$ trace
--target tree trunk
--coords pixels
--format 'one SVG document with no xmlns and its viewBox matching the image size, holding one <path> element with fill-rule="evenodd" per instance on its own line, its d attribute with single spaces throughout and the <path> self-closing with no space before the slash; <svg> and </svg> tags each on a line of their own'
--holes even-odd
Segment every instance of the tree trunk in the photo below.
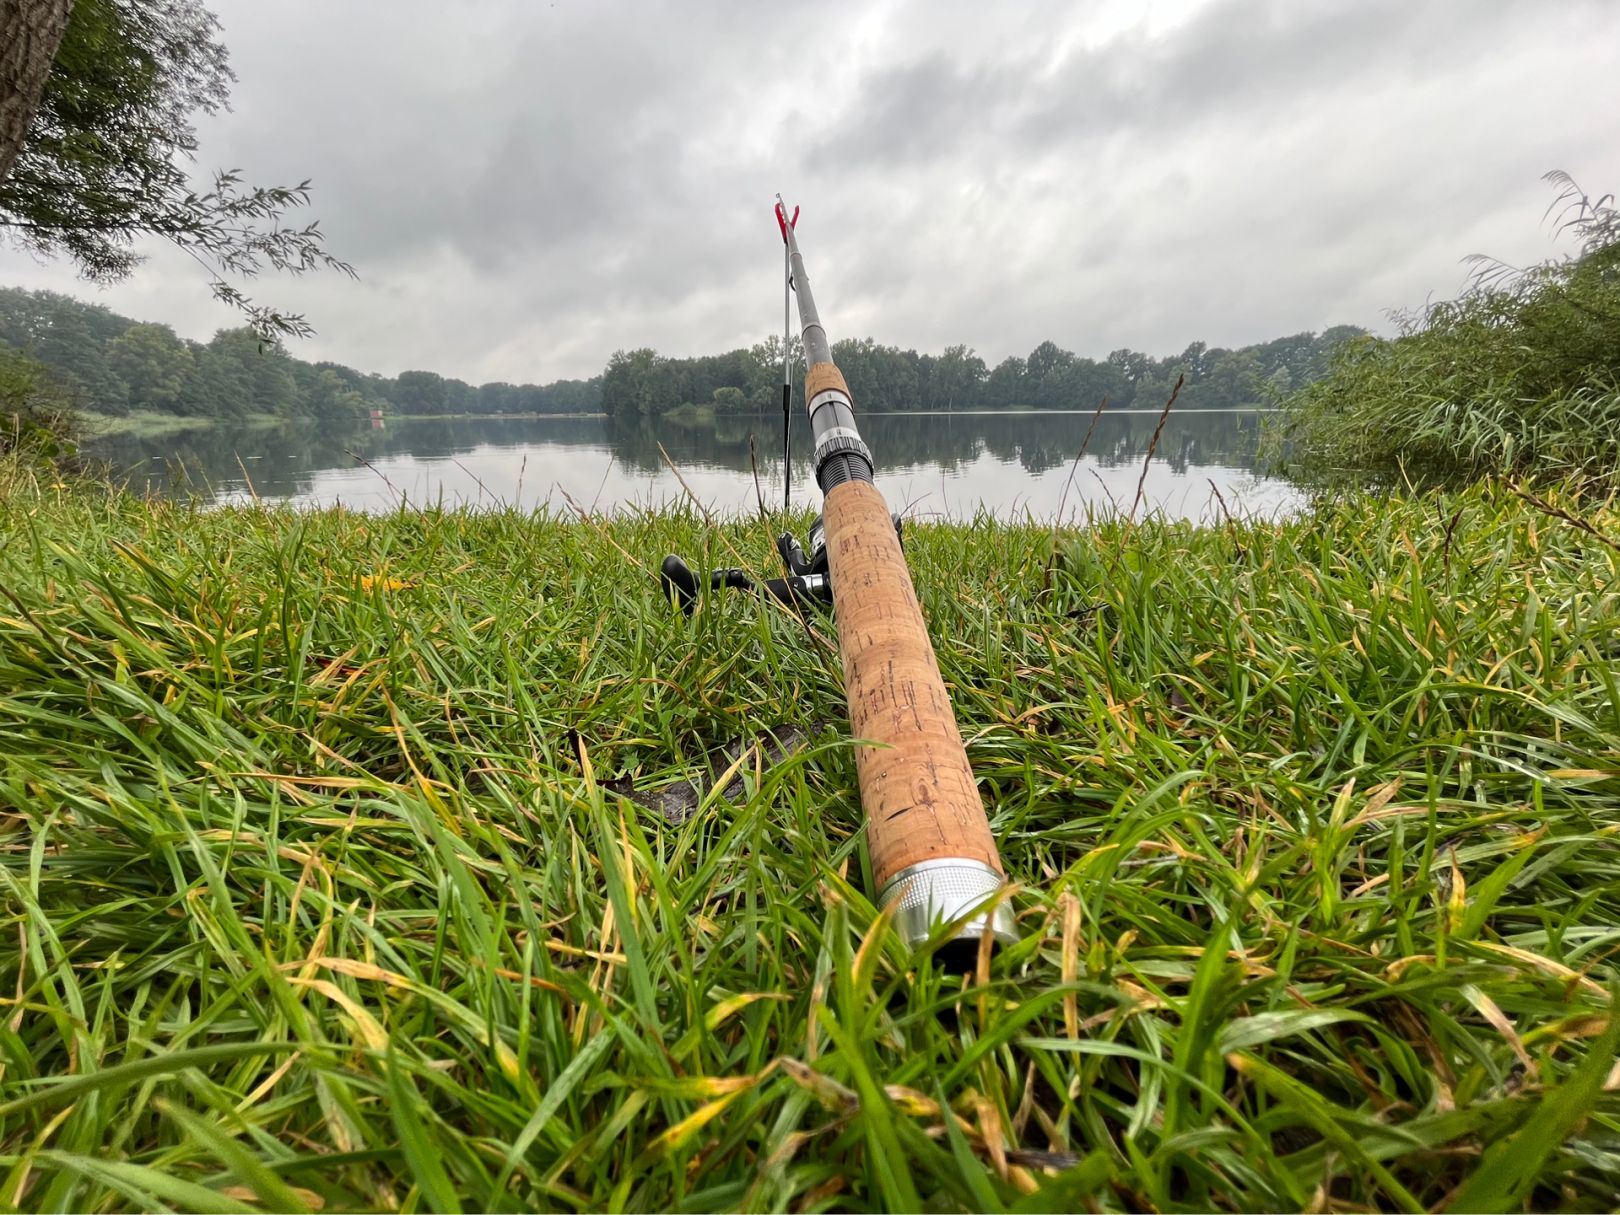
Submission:
<svg viewBox="0 0 1620 1215">
<path fill-rule="evenodd" d="M 73 0 L 0 0 L 0 184 L 8 177 L 25 144 L 69 18 Z"/>
</svg>

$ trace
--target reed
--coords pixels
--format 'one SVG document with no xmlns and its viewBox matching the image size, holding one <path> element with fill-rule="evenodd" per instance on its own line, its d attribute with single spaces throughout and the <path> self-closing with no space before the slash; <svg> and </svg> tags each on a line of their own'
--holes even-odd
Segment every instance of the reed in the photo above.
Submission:
<svg viewBox="0 0 1620 1215">
<path fill-rule="evenodd" d="M 1330 488 L 1371 484 L 1417 487 L 1456 486 L 1491 475 L 1615 487 L 1620 463 L 1620 216 L 1612 195 L 1591 198 L 1566 174 L 1556 171 L 1545 178 L 1561 190 L 1549 210 L 1558 231 L 1578 241 L 1579 251 L 1523 269 L 1475 254 L 1472 282 L 1460 298 L 1397 317 L 1403 333 L 1392 340 L 1363 336 L 1342 346 L 1333 356 L 1326 376 L 1289 395 L 1267 437 L 1267 460 L 1292 477 Z"/>
</svg>

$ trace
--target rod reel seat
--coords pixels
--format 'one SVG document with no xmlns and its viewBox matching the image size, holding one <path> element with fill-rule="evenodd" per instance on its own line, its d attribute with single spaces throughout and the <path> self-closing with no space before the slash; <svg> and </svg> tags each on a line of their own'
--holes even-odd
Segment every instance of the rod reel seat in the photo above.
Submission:
<svg viewBox="0 0 1620 1215">
<path fill-rule="evenodd" d="M 709 591 L 733 589 L 765 593 L 794 609 L 804 604 L 825 605 L 833 603 L 833 590 L 829 573 L 822 517 L 818 516 L 807 535 L 809 554 L 792 533 L 784 532 L 777 538 L 776 545 L 786 576 L 758 581 L 741 568 L 720 568 L 711 570 L 706 580 Z M 664 591 L 688 616 L 692 612 L 705 580 L 678 555 L 670 554 L 662 560 L 659 576 Z M 897 536 L 903 544 L 903 522 L 899 514 L 891 514 Z"/>
</svg>

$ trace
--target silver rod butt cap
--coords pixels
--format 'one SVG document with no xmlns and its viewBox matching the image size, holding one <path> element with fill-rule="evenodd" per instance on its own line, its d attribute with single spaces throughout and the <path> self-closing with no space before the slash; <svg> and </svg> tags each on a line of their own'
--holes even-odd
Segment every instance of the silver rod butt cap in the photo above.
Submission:
<svg viewBox="0 0 1620 1215">
<path fill-rule="evenodd" d="M 894 926 L 909 949 L 926 942 L 941 923 L 958 920 L 981 904 L 1005 884 L 1002 875 L 981 861 L 967 858 L 938 858 L 914 864 L 900 871 L 883 886 L 879 900 L 881 907 L 895 906 Z M 954 939 L 978 939 L 988 931 L 998 945 L 1012 945 L 1018 940 L 1010 907 L 1003 900 L 988 914 L 981 913 L 959 926 Z"/>
</svg>

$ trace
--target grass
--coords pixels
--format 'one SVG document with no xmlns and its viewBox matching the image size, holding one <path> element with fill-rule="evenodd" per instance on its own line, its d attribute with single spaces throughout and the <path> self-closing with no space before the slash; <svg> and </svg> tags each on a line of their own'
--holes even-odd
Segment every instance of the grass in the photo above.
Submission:
<svg viewBox="0 0 1620 1215">
<path fill-rule="evenodd" d="M 1588 531 L 1503 490 L 1338 502 L 1288 524 L 1107 523 L 1065 534 L 989 522 L 907 529 L 914 574 L 1011 875 L 1022 942 L 964 978 L 902 953 L 872 910 L 848 740 L 836 735 L 764 771 L 746 756 L 747 793 L 672 827 L 603 788 L 614 777 L 648 787 L 692 777 L 715 746 L 784 722 L 841 716 L 832 629 L 741 597 L 708 605 L 687 621 L 660 600 L 651 571 L 666 550 L 708 563 L 769 565 L 769 529 L 677 512 L 587 523 L 509 513 L 217 510 L 14 480 L 0 502 L 0 1205 L 32 1209 L 1011 1209 L 1612 1210 L 1620 1200 L 1620 1085 L 1612 1004 L 1620 936 L 1620 517 L 1609 503 L 1549 497 Z"/>
</svg>

